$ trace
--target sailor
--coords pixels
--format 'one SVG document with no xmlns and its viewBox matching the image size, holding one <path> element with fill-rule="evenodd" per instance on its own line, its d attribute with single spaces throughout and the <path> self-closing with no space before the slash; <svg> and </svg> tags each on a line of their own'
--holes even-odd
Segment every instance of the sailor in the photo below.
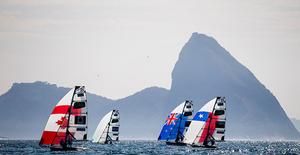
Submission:
<svg viewBox="0 0 300 155">
<path fill-rule="evenodd" d="M 215 143 L 215 141 L 213 137 L 209 134 L 204 141 L 203 144 L 205 147 L 213 146 Z"/>
<path fill-rule="evenodd" d="M 67 144 L 65 143 L 63 139 L 61 139 L 60 144 L 63 149 L 67 148 Z"/>
<path fill-rule="evenodd" d="M 184 138 L 183 134 L 179 131 L 179 132 L 176 138 L 175 142 L 177 143 L 178 142 L 182 142 Z"/>
</svg>

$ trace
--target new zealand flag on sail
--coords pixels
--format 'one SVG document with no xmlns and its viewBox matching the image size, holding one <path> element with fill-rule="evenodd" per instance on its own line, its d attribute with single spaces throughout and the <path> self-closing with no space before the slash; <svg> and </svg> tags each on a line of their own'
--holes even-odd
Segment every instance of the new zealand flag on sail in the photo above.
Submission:
<svg viewBox="0 0 300 155">
<path fill-rule="evenodd" d="M 209 112 L 201 111 L 199 112 L 197 112 L 194 117 L 193 120 L 198 121 L 204 121 L 204 122 L 208 119 L 209 115 Z"/>
<path fill-rule="evenodd" d="M 163 127 L 159 136 L 158 140 L 166 140 L 171 141 L 176 139 L 177 138 L 177 134 L 183 133 L 184 131 L 185 126 L 184 126 L 187 119 L 187 117 L 185 117 L 181 114 L 173 113 L 171 113 L 168 117 Z"/>
</svg>

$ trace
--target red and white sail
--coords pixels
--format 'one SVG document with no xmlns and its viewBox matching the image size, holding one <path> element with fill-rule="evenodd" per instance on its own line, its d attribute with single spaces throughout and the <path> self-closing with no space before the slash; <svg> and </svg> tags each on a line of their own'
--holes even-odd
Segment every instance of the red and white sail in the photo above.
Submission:
<svg viewBox="0 0 300 155">
<path fill-rule="evenodd" d="M 57 104 L 54 108 L 48 120 L 40 141 L 40 145 L 60 145 L 62 142 L 66 144 L 66 141 L 74 139 L 79 140 L 87 140 L 87 103 L 85 87 L 83 86 L 75 86 L 75 88 L 71 89 Z"/>
<path fill-rule="evenodd" d="M 192 145 L 205 145 L 204 143 L 208 141 L 208 139 L 215 141 L 222 141 L 224 140 L 225 130 L 225 109 L 226 111 L 225 104 L 225 98 L 223 97 L 217 97 L 205 104 L 195 115 L 185 135 L 184 139 L 184 143 Z"/>
</svg>

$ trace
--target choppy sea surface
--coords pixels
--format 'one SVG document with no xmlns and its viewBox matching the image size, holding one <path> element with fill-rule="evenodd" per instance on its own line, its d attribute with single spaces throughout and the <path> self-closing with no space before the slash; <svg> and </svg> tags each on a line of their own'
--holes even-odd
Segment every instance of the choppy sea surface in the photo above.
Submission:
<svg viewBox="0 0 300 155">
<path fill-rule="evenodd" d="M 218 143 L 216 148 L 196 148 L 188 146 L 173 146 L 167 145 L 163 142 L 151 141 L 121 141 L 117 143 L 113 144 L 96 144 L 89 142 L 82 143 L 77 151 L 52 151 L 48 148 L 43 147 L 43 148 L 38 145 L 38 141 L 28 140 L 0 140 L 0 154 L 300 154 L 300 142 L 282 142 L 284 141 L 276 142 L 250 141 L 227 141 L 222 143 Z"/>
</svg>

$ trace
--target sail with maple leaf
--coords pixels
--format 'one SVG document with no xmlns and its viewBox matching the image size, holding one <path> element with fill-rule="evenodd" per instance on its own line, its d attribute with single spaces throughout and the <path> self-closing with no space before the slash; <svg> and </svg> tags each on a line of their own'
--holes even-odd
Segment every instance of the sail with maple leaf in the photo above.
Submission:
<svg viewBox="0 0 300 155">
<path fill-rule="evenodd" d="M 71 146 L 73 140 L 87 140 L 87 101 L 85 87 L 83 86 L 76 86 L 68 92 L 57 104 L 54 108 L 47 122 L 46 126 L 44 130 L 39 144 L 42 146 L 49 146 L 59 148 L 66 148 Z"/>
<path fill-rule="evenodd" d="M 187 131 L 193 112 L 193 106 L 192 101 L 190 101 L 186 100 L 175 108 L 169 115 L 165 122 L 165 123 L 162 129 L 158 138 L 159 141 L 164 141 L 168 144 L 182 144 L 183 139 L 186 131 Z"/>
<path fill-rule="evenodd" d="M 118 141 L 119 139 L 119 128 L 120 124 L 119 121 L 120 117 L 119 112 L 118 110 L 112 110 L 103 117 L 99 123 L 94 133 L 92 142 L 93 141 L 95 143 L 100 143 L 104 144 L 111 143 L 114 141 Z"/>
<path fill-rule="evenodd" d="M 184 143 L 194 146 L 198 146 L 213 147 L 216 141 L 224 141 L 225 137 L 225 120 L 226 122 L 225 113 L 226 109 L 225 105 L 226 101 L 225 102 L 225 97 L 216 97 L 207 103 L 197 112 L 193 118 L 187 131 L 184 138 Z"/>
</svg>

